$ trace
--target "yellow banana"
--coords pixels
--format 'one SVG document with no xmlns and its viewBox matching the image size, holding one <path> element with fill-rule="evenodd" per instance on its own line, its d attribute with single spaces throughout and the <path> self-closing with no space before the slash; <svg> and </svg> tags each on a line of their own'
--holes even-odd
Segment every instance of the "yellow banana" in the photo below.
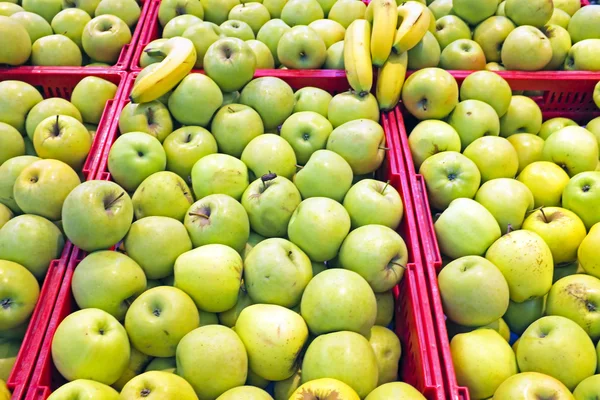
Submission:
<svg viewBox="0 0 600 400">
<path fill-rule="evenodd" d="M 357 19 L 350 24 L 346 31 L 344 45 L 344 61 L 347 78 L 350 85 L 356 92 L 363 95 L 371 91 L 373 80 L 373 73 L 370 48 L 370 37 L 371 33 L 370 24 L 366 19 Z"/>
<path fill-rule="evenodd" d="M 386 111 L 393 109 L 398 104 L 405 79 L 407 69 L 408 57 L 407 51 L 400 54 L 392 52 L 383 66 L 379 70 L 376 91 L 376 96 L 381 110 Z"/>
<path fill-rule="evenodd" d="M 181 37 L 173 37 L 166 42 L 158 49 L 147 49 L 146 52 L 150 55 L 165 55 L 164 59 L 155 70 L 146 75 L 135 84 L 130 95 L 130 99 L 132 103 L 143 103 L 152 101 L 157 99 L 171 90 L 190 72 L 196 63 L 197 55 L 194 45 L 189 39 Z"/>
<path fill-rule="evenodd" d="M 398 18 L 397 6 L 395 0 L 373 0 L 369 5 L 373 4 L 373 23 L 371 39 L 371 53 L 373 65 L 380 67 L 384 64 L 390 54 L 395 37 Z"/>
<path fill-rule="evenodd" d="M 398 11 L 399 27 L 395 37 L 393 48 L 399 54 L 409 50 L 418 44 L 430 27 L 431 14 L 425 5 L 416 1 L 408 1 L 397 7 Z"/>
</svg>

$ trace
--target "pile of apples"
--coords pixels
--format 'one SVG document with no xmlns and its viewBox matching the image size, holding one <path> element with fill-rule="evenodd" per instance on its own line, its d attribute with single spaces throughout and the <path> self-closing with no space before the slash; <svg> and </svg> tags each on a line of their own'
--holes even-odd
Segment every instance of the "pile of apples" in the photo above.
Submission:
<svg viewBox="0 0 600 400">
<path fill-rule="evenodd" d="M 529 397 L 584 400 L 600 396 L 600 354 L 600 320 L 597 315 L 600 287 L 600 170 L 599 165 L 600 118 L 588 121 L 584 128 L 568 118 L 554 118 L 543 122 L 541 109 L 531 98 L 512 94 L 509 83 L 491 71 L 479 71 L 467 76 L 460 88 L 449 73 L 440 69 L 424 69 L 410 76 L 404 87 L 404 105 L 420 121 L 410 133 L 409 144 L 415 165 L 426 181 L 430 204 L 436 213 L 435 233 L 446 264 L 439 274 L 438 281 L 451 342 L 450 346 L 458 383 L 468 388 L 472 399 L 509 400 Z"/>
<path fill-rule="evenodd" d="M 0 381 L 5 381 L 11 372 L 31 315 L 39 298 L 40 282 L 44 280 L 51 262 L 61 255 L 65 240 L 60 228 L 62 203 L 72 189 L 82 183 L 79 174 L 92 144 L 94 124 L 87 129 L 84 123 L 95 124 L 99 122 L 106 100 L 114 98 L 117 88 L 113 83 L 100 78 L 86 77 L 74 88 L 70 102 L 61 98 L 43 98 L 36 88 L 22 81 L 0 81 L 0 92 L 4 94 L 0 100 L 0 300 L 2 306 L 0 314 Z"/>
<path fill-rule="evenodd" d="M 141 12 L 139 4 L 133 0 L 14 0 L 12 1 L 0 1 L 0 65 L 17 66 L 27 64 L 34 66 L 74 66 L 107 67 L 114 64 L 118 61 L 122 48 L 132 40 L 132 31 L 138 22 Z"/>
</svg>

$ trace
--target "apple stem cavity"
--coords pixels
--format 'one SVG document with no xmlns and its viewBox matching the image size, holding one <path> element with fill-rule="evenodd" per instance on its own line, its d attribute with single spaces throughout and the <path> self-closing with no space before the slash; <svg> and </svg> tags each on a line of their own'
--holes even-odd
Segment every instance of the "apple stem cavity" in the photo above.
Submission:
<svg viewBox="0 0 600 400">
<path fill-rule="evenodd" d="M 11 299 L 7 298 L 0 300 L 0 305 L 2 308 L 3 309 L 8 309 L 11 307 L 12 303 Z"/>
</svg>

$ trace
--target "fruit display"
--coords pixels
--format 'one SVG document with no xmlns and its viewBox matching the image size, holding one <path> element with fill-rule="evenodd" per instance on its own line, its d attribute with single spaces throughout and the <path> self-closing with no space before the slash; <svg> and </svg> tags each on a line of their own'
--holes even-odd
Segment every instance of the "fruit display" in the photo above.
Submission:
<svg viewBox="0 0 600 400">
<path fill-rule="evenodd" d="M 114 66 L 121 69 L 127 68 L 133 55 L 151 0 L 19 0 L 21 1 L 0 2 L 0 66 L 63 67 L 87 67 L 106 68 Z"/>
</svg>

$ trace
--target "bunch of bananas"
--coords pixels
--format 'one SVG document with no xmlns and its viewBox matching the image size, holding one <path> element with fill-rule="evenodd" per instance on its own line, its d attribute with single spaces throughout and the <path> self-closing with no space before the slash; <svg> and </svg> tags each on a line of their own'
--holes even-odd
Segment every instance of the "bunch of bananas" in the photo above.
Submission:
<svg viewBox="0 0 600 400">
<path fill-rule="evenodd" d="M 435 20 L 426 6 L 418 1 L 406 1 L 397 6 L 396 0 L 374 0 L 369 3 L 364 19 L 354 20 L 346 30 L 344 48 L 344 60 L 346 73 L 350 86 L 358 93 L 364 95 L 371 91 L 373 83 L 373 65 L 379 68 L 376 90 L 376 96 L 381 110 L 387 111 L 395 107 L 399 100 L 404 82 L 408 63 L 408 56 L 407 52 L 420 42 L 428 30 L 435 29 Z"/>
</svg>

